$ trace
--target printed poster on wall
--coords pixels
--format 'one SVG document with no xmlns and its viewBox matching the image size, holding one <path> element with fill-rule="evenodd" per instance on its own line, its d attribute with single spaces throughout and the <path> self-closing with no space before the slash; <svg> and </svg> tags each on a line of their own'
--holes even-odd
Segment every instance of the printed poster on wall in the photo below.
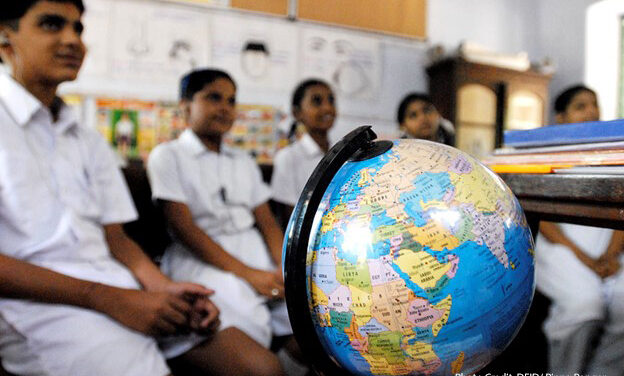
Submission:
<svg viewBox="0 0 624 376">
<path fill-rule="evenodd" d="M 139 80 L 177 85 L 180 77 L 185 73 L 194 68 L 207 65 L 209 58 L 209 19 L 206 14 L 190 8 L 172 4 L 147 2 L 116 1 L 113 6 L 112 19 L 110 27 L 111 45 L 110 71 L 114 78 L 132 82 Z"/>
<path fill-rule="evenodd" d="M 146 160 L 150 152 L 157 144 L 177 138 L 184 128 L 184 122 L 178 107 L 176 103 L 101 98 L 96 100 L 96 126 L 99 132 L 103 135 L 122 158 L 127 159 L 138 159 Z"/>
<path fill-rule="evenodd" d="M 225 70 L 230 73 L 239 85 L 246 87 L 291 91 L 296 82 L 296 31 L 296 27 L 290 24 L 278 22 L 271 19 L 263 19 L 247 17 L 220 15 L 212 19 L 212 65 Z"/>
<path fill-rule="evenodd" d="M 300 36 L 300 78 L 320 77 L 331 83 L 340 96 L 356 99 L 374 99 L 380 86 L 381 68 L 380 41 L 376 38 L 361 36 L 344 32 L 335 32 L 319 28 L 306 27 L 302 30 Z"/>
<path fill-rule="evenodd" d="M 280 122 L 287 118 L 285 114 L 275 107 L 263 105 L 239 104 L 237 107 L 237 118 L 231 130 L 225 136 L 223 142 L 227 145 L 246 151 L 255 159 L 258 164 L 272 164 L 274 156 L 280 147 L 284 146 L 284 140 L 278 126 Z"/>
</svg>

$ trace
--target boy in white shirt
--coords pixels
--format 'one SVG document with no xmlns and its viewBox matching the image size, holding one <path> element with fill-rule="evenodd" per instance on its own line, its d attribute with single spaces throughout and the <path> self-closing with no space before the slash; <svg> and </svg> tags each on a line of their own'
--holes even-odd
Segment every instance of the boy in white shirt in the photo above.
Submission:
<svg viewBox="0 0 624 376">
<path fill-rule="evenodd" d="M 136 212 L 111 150 L 96 132 L 78 125 L 70 109 L 56 94 L 58 84 L 75 79 L 82 64 L 86 49 L 81 39 L 83 4 L 81 0 L 23 0 L 7 2 L 0 13 L 0 57 L 10 67 L 11 76 L 0 74 L 0 240 L 0 357 L 6 370 L 16 375 L 169 375 L 166 357 L 175 357 L 177 362 L 218 374 L 252 374 L 255 365 L 240 363 L 237 349 L 223 347 L 223 338 L 216 330 L 219 324 L 218 310 L 208 297 L 212 292 L 199 284 L 170 281 L 125 234 L 120 224 L 135 219 Z M 155 337 L 175 335 L 161 351 Z M 195 332 L 194 338 L 183 334 Z"/>
</svg>

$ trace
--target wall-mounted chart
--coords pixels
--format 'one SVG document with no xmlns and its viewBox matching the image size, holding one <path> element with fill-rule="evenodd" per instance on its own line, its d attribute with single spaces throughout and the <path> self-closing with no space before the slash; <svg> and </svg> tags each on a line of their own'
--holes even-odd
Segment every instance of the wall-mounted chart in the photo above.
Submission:
<svg viewBox="0 0 624 376">
<path fill-rule="evenodd" d="M 268 19 L 252 19 L 248 17 L 243 19 L 235 16 L 221 16 L 212 20 L 212 65 L 227 70 L 239 84 L 245 87 L 264 88 L 278 90 L 291 90 L 295 84 L 296 76 L 296 39 L 292 37 L 298 32 L 294 26 L 288 24 L 275 22 Z"/>
<path fill-rule="evenodd" d="M 381 62 L 379 41 L 375 38 L 353 35 L 308 27 L 302 30 L 300 37 L 300 54 L 302 60 L 300 64 L 300 74 L 301 78 L 317 77 L 322 78 L 330 82 L 341 96 L 360 99 L 373 99 L 380 84 L 381 68 Z"/>
<path fill-rule="evenodd" d="M 110 67 L 112 75 L 117 79 L 130 80 L 144 79 L 149 80 L 159 77 L 161 81 L 177 83 L 182 74 L 194 68 L 207 65 L 209 58 L 209 36 L 208 17 L 189 8 L 164 4 L 153 4 L 124 1 L 115 1 L 113 8 L 112 24 L 110 26 L 112 38 Z"/>
</svg>

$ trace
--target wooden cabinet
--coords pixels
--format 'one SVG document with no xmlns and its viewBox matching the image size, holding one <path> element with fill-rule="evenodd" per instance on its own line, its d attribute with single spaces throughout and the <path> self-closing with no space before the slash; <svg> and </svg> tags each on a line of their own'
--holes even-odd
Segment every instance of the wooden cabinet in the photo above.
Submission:
<svg viewBox="0 0 624 376">
<path fill-rule="evenodd" d="M 549 104 L 548 87 L 551 76 L 531 71 L 520 71 L 475 63 L 456 57 L 440 61 L 427 68 L 429 79 L 429 94 L 442 116 L 450 120 L 456 126 L 456 147 L 479 157 L 498 147 L 502 144 L 503 131 L 510 129 L 529 129 L 542 126 L 547 118 L 547 112 Z"/>
</svg>

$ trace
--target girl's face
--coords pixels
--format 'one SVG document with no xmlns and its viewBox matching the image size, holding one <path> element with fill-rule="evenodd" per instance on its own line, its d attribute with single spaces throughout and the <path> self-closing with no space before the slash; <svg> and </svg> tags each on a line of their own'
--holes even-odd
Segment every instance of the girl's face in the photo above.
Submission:
<svg viewBox="0 0 624 376">
<path fill-rule="evenodd" d="M 557 122 L 562 124 L 569 123 L 573 123 L 595 121 L 599 121 L 600 113 L 596 97 L 592 92 L 583 90 L 577 93 L 572 99 L 566 108 L 564 112 L 556 115 Z"/>
<path fill-rule="evenodd" d="M 434 106 L 421 100 L 414 100 L 407 106 L 404 120 L 400 125 L 402 129 L 411 136 L 417 138 L 422 139 L 433 140 L 435 137 L 439 127 L 440 116 Z"/>
<path fill-rule="evenodd" d="M 230 130 L 235 119 L 235 107 L 236 103 L 235 99 L 236 91 L 234 84 L 230 81 L 224 78 L 218 78 L 217 80 L 205 85 L 203 89 L 194 94 L 192 100 L 182 102 L 182 107 L 191 128 L 198 136 L 210 137 L 221 136 Z"/>
<path fill-rule="evenodd" d="M 333 125 L 336 115 L 336 111 L 334 95 L 330 89 L 324 85 L 314 85 L 307 88 L 299 107 L 294 110 L 294 115 L 297 120 L 303 123 L 308 131 L 328 131 Z"/>
</svg>

